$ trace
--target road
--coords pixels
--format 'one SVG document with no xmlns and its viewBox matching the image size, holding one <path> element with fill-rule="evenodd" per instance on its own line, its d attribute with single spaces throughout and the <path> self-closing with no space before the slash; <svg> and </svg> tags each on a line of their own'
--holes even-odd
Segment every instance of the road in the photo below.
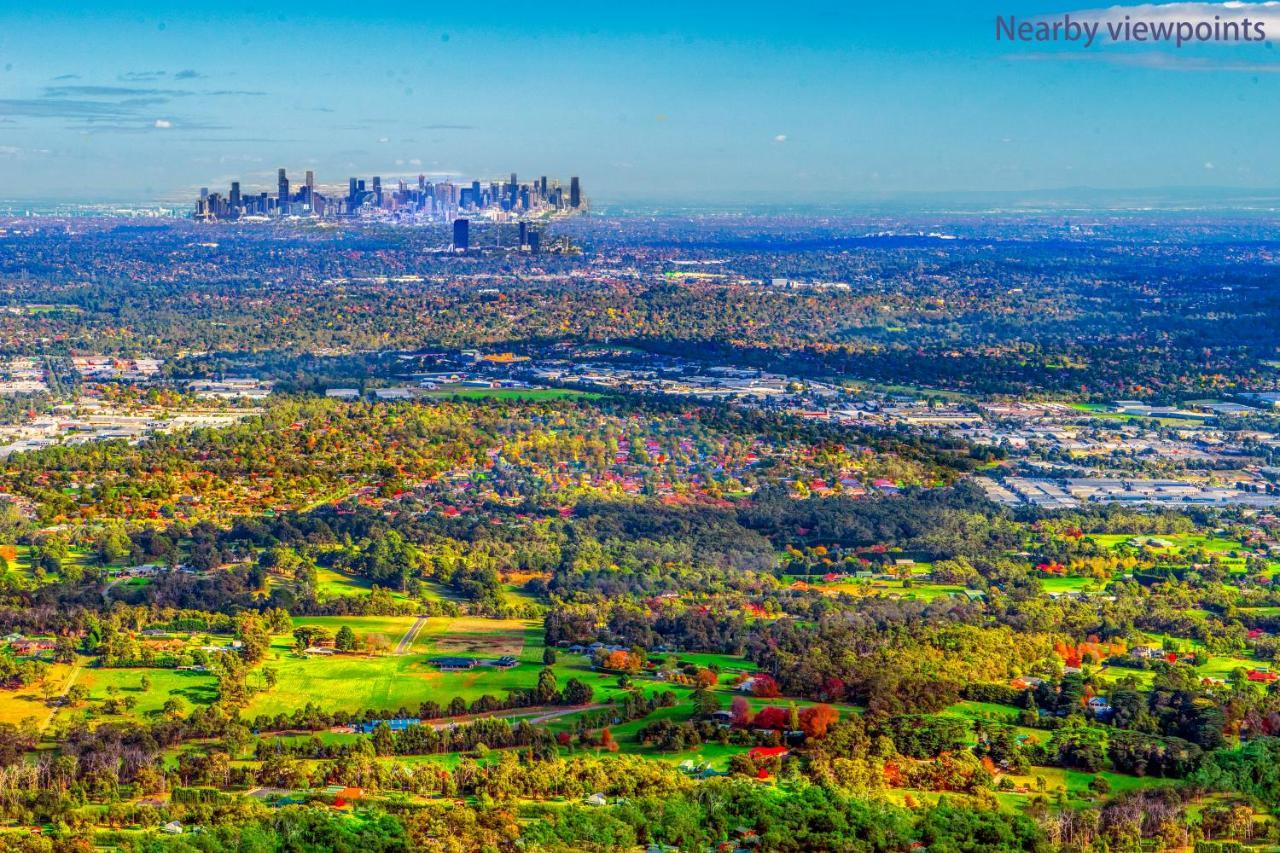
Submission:
<svg viewBox="0 0 1280 853">
<path fill-rule="evenodd" d="M 437 730 L 472 723 L 482 719 L 508 719 L 523 720 L 531 724 L 538 724 L 569 715 L 598 710 L 610 707 L 608 703 L 592 703 L 592 704 L 572 706 L 534 706 L 491 712 L 450 716 L 432 719 L 426 723 Z M 312 734 L 311 730 L 301 729 L 268 729 L 259 734 L 282 736 Z"/>
<path fill-rule="evenodd" d="M 118 585 L 124 581 L 129 579 L 127 576 L 121 575 L 107 584 L 103 589 L 102 595 L 105 603 L 109 601 L 111 591 Z"/>
<path fill-rule="evenodd" d="M 610 707 L 604 703 L 560 707 L 531 716 L 526 716 L 533 708 L 512 709 L 497 712 L 444 718 L 431 721 L 429 725 L 438 730 L 452 726 L 470 723 L 480 719 L 497 718 L 519 718 L 531 724 L 541 724 L 560 717 Z"/>
<path fill-rule="evenodd" d="M 400 640 L 395 650 L 395 655 L 403 655 L 407 653 L 417 635 L 425 624 L 428 617 L 424 616 L 419 616 L 406 632 Z"/>
<path fill-rule="evenodd" d="M 76 663 L 69 675 L 60 693 L 59 698 L 64 700 L 72 687 L 75 683 L 83 667 L 81 663 Z M 39 729 L 42 734 L 49 726 L 52 722 L 58 710 L 62 707 L 62 703 L 58 702 L 57 704 L 53 704 L 46 717 L 40 725 Z"/>
<path fill-rule="evenodd" d="M 599 703 L 582 706 L 573 706 L 565 707 L 533 717 L 526 719 L 531 724 L 541 724 L 557 718 L 580 712 L 598 710 L 602 708 L 608 707 L 608 705 L 603 703 Z"/>
</svg>

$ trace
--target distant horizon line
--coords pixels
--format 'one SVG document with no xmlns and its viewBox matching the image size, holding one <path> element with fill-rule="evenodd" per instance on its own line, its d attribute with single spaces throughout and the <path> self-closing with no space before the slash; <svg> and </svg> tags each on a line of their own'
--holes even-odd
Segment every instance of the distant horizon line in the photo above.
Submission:
<svg viewBox="0 0 1280 853">
<path fill-rule="evenodd" d="M 1030 189 L 899 190 L 865 191 L 845 194 L 841 199 L 807 193 L 789 198 L 785 190 L 732 193 L 673 195 L 651 192 L 591 194 L 594 213 L 605 214 L 640 208 L 677 212 L 714 211 L 823 210 L 833 212 L 906 207 L 921 208 L 921 212 L 941 212 L 924 208 L 940 205 L 1010 202 L 1022 206 L 1022 212 L 1033 213 L 1043 208 L 1070 207 L 1080 209 L 1128 211 L 1139 210 L 1183 212 L 1205 205 L 1224 210 L 1256 211 L 1280 211 L 1280 187 L 1256 187 L 1157 185 L 1125 188 L 1065 186 Z M 0 198 L 0 215 L 18 215 L 4 209 L 22 206 L 33 208 L 84 208 L 125 207 L 148 210 L 189 207 L 190 197 L 167 193 L 163 196 L 101 196 L 94 198 L 56 195 Z M 1017 213 L 1017 208 L 999 212 Z"/>
</svg>

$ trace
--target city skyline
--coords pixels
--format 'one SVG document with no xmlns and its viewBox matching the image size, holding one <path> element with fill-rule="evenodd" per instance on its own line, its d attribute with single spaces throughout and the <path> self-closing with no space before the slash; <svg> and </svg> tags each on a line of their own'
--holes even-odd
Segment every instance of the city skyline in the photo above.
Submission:
<svg viewBox="0 0 1280 853">
<path fill-rule="evenodd" d="M 227 221 L 251 218 L 309 217 L 320 218 L 370 218 L 418 223 L 435 221 L 450 222 L 469 215 L 478 215 L 499 222 L 585 211 L 587 204 L 579 176 L 570 177 L 567 184 L 544 175 L 523 183 L 515 172 L 500 180 L 429 180 L 425 172 L 411 177 L 392 175 L 385 184 L 383 175 L 366 178 L 351 175 L 342 183 L 317 182 L 314 170 L 305 170 L 302 184 L 291 183 L 286 166 L 277 168 L 274 187 L 231 180 L 225 196 L 219 188 L 201 187 L 191 217 L 204 221 Z M 526 229 L 522 227 L 520 245 L 525 245 Z"/>
<path fill-rule="evenodd" d="M 1268 153 L 1280 120 L 1269 108 L 1280 80 L 1273 25 L 1263 43 L 1183 46 L 1012 44 L 995 39 L 995 17 L 1088 13 L 1045 2 L 947 4 L 926 0 L 910 10 L 800 7 L 784 15 L 758 4 L 661 5 L 643 14 L 564 3 L 553 9 L 501 3 L 479 8 L 406 9 L 392 4 L 277 3 L 263 9 L 183 8 L 138 0 L 0 11 L 0 199 L 177 200 L 236 178 L 268 183 L 276 162 L 330 174 L 501 174 L 507 171 L 589 174 L 599 202 L 645 200 L 679 204 L 776 201 L 822 203 L 888 195 L 1034 191 L 1060 187 L 1233 189 L 1280 186 L 1280 164 Z M 1276 17 L 1270 5 L 1191 4 L 1114 7 L 1107 15 L 1175 8 L 1200 17 L 1227 10 Z"/>
</svg>

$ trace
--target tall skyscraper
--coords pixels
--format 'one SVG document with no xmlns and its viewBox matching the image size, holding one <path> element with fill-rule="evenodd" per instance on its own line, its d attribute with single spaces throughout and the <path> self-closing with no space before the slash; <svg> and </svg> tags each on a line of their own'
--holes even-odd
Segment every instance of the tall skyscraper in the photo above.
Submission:
<svg viewBox="0 0 1280 853">
<path fill-rule="evenodd" d="M 278 189 L 277 206 L 282 216 L 288 212 L 289 194 L 289 182 L 286 176 L 286 171 L 283 167 L 278 170 Z"/>
<path fill-rule="evenodd" d="M 456 219 L 453 223 L 453 248 L 456 250 L 467 250 L 469 247 L 469 220 L 465 219 Z"/>
<path fill-rule="evenodd" d="M 383 202 L 383 196 L 380 176 L 374 176 L 372 185 L 375 201 L 375 205 L 380 208 Z"/>
<path fill-rule="evenodd" d="M 231 183 L 230 196 L 230 205 L 233 210 L 238 210 L 241 206 L 241 189 L 240 184 L 237 180 Z"/>
<path fill-rule="evenodd" d="M 528 223 L 523 220 L 519 222 L 519 237 L 518 248 L 525 248 L 528 244 Z"/>
<path fill-rule="evenodd" d="M 575 208 L 580 207 L 581 199 L 580 183 L 579 177 L 571 177 L 570 192 L 570 207 Z"/>
<path fill-rule="evenodd" d="M 353 212 L 358 204 L 357 189 L 357 180 L 354 176 L 349 179 L 348 206 L 348 211 Z"/>
</svg>

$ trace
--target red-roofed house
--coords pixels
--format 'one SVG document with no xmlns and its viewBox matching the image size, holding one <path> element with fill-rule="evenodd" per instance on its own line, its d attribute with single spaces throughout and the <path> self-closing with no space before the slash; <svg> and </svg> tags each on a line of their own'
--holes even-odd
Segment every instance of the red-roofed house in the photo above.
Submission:
<svg viewBox="0 0 1280 853">
<path fill-rule="evenodd" d="M 777 746 L 773 747 L 756 747 L 751 749 L 748 756 L 754 761 L 759 759 L 775 757 L 782 758 L 789 755 L 789 749 L 784 746 Z"/>
</svg>

